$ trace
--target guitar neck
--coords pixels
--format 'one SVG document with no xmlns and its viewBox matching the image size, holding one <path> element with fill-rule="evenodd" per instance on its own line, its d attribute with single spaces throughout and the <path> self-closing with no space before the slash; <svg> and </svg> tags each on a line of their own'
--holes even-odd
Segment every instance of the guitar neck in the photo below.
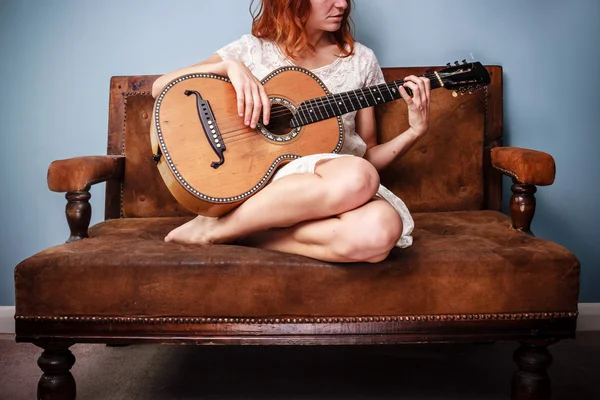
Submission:
<svg viewBox="0 0 600 400">
<path fill-rule="evenodd" d="M 392 101 L 402 98 L 399 88 L 406 82 L 403 80 L 397 80 L 350 91 L 325 96 L 303 101 L 289 124 L 293 128 L 306 125 L 352 112 L 365 108 Z M 435 74 L 426 74 L 422 76 L 430 78 L 431 89 L 435 89 L 441 87 L 440 81 Z"/>
</svg>

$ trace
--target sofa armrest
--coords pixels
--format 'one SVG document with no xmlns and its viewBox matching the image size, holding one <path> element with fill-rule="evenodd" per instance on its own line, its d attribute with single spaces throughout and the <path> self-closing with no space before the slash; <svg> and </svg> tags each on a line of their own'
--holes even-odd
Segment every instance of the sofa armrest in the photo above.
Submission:
<svg viewBox="0 0 600 400">
<path fill-rule="evenodd" d="M 70 236 L 67 243 L 88 237 L 88 230 L 91 217 L 91 206 L 89 202 L 91 195 L 89 191 L 91 185 L 111 179 L 124 179 L 125 156 L 115 155 L 107 156 L 96 156 L 80 157 L 55 161 L 49 166 L 47 178 L 49 190 L 56 192 L 66 192 L 67 203 L 65 212 L 70 231 Z"/>
<path fill-rule="evenodd" d="M 47 179 L 49 190 L 56 192 L 66 192 L 89 191 L 91 185 L 111 179 L 122 179 L 124 171 L 125 160 L 125 156 L 115 155 L 108 155 L 106 156 L 95 156 L 79 157 L 51 162 L 48 171 Z"/>
<path fill-rule="evenodd" d="M 541 186 L 551 185 L 554 181 L 555 177 L 555 165 L 553 157 L 546 153 L 538 151 L 513 147 L 498 147 L 491 150 L 491 154 L 492 166 L 496 169 L 511 177 L 519 183 Z"/>
<path fill-rule="evenodd" d="M 538 151 L 513 147 L 498 147 L 491 150 L 492 167 L 513 178 L 513 184 L 511 188 L 513 193 L 510 200 L 510 210 L 513 228 L 533 236 L 530 226 L 535 212 L 536 201 L 534 195 L 537 190 L 536 185 L 542 186 L 551 185 L 555 178 L 555 166 L 554 159 L 549 154 Z"/>
</svg>

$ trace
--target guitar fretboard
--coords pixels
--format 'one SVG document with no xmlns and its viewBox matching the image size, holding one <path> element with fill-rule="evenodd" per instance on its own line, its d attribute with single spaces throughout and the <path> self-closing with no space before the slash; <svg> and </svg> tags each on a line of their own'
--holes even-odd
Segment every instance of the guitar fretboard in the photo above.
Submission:
<svg viewBox="0 0 600 400">
<path fill-rule="evenodd" d="M 402 97 L 398 88 L 404 84 L 404 80 L 398 80 L 351 91 L 333 94 L 304 101 L 300 105 L 296 113 L 290 122 L 290 126 L 293 128 L 313 123 L 338 116 L 369 107 L 399 99 Z M 428 74 L 424 76 L 430 78 L 431 89 L 435 89 L 441 87 L 439 80 L 432 74 Z"/>
</svg>

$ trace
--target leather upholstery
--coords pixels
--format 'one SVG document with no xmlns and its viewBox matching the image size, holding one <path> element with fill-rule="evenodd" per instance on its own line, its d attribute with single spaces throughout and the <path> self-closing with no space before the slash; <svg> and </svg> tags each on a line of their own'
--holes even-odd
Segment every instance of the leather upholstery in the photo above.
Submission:
<svg viewBox="0 0 600 400">
<path fill-rule="evenodd" d="M 539 151 L 513 147 L 499 147 L 492 150 L 491 154 L 493 167 L 512 177 L 520 183 L 543 186 L 553 184 L 555 177 L 555 163 L 553 157 L 546 153 Z"/>
<path fill-rule="evenodd" d="M 80 191 L 89 190 L 90 185 L 112 179 L 117 179 L 122 178 L 125 160 L 125 156 L 95 156 L 79 157 L 62 160 L 58 160 L 51 163 L 48 170 L 47 180 L 48 186 L 51 191 L 59 192 Z"/>
<path fill-rule="evenodd" d="M 90 228 L 90 238 L 46 249 L 18 265 L 15 274 L 17 315 L 44 316 L 61 315 L 102 316 L 336 316 L 540 312 L 576 311 L 579 285 L 579 263 L 573 254 L 559 245 L 515 231 L 506 215 L 493 211 L 415 213 L 414 245 L 407 249 L 395 249 L 385 261 L 375 264 L 330 264 L 299 256 L 233 245 L 197 246 L 166 243 L 162 240 L 168 231 L 188 218 L 133 218 L 109 220 Z"/>
</svg>

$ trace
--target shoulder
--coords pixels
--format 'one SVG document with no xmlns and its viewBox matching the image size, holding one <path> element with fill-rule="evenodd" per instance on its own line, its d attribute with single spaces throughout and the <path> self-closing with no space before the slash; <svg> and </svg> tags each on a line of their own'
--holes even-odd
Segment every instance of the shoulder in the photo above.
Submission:
<svg viewBox="0 0 600 400">
<path fill-rule="evenodd" d="M 375 61 L 378 59 L 377 58 L 374 51 L 370 48 L 363 44 L 359 42 L 355 42 L 354 45 L 354 52 L 353 56 L 357 59 L 358 59 L 362 61 L 368 60 L 366 61 Z"/>
<path fill-rule="evenodd" d="M 239 43 L 244 44 L 250 46 L 260 46 L 262 43 L 262 39 L 258 38 L 251 34 L 243 34 L 238 41 Z"/>
</svg>

